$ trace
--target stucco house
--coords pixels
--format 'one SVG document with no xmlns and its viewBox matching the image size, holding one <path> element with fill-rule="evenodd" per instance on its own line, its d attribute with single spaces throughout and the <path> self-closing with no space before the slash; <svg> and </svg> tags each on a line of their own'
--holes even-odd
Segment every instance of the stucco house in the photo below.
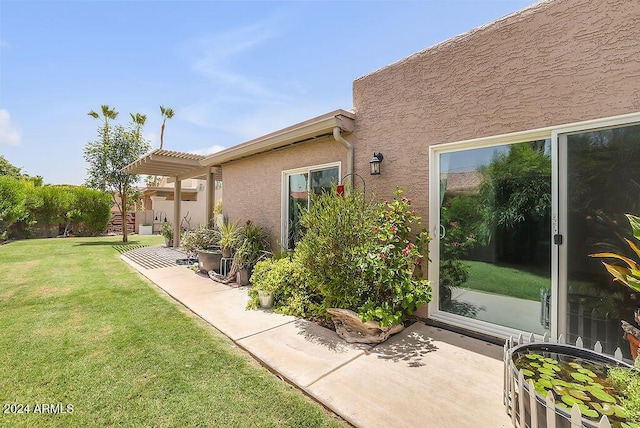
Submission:
<svg viewBox="0 0 640 428">
<path fill-rule="evenodd" d="M 434 299 L 421 315 L 436 323 L 497 339 L 524 332 L 585 339 L 587 346 L 599 339 L 607 351 L 622 346 L 619 319 L 627 319 L 637 304 L 637 296 L 612 283 L 607 273 L 588 254 L 617 245 L 620 237 L 630 234 L 623 214 L 640 212 L 640 1 L 632 0 L 553 0 L 541 2 L 415 54 L 353 81 L 353 109 L 333 111 L 187 164 L 175 157 L 177 180 L 199 176 L 213 182 L 211 174 L 221 173 L 224 189 L 224 214 L 235 221 L 251 220 L 268 228 L 281 245 L 289 247 L 296 242 L 296 207 L 303 207 L 310 194 L 345 179 L 379 199 L 390 199 L 398 186 L 404 189 L 428 225 L 431 236 L 429 278 L 434 283 Z M 154 173 L 153 153 L 129 168 L 133 172 Z M 373 153 L 383 153 L 379 176 L 368 173 Z M 465 271 L 468 279 L 449 282 L 453 268 Z M 463 238 L 468 245 L 466 251 L 455 251 Z"/>
</svg>

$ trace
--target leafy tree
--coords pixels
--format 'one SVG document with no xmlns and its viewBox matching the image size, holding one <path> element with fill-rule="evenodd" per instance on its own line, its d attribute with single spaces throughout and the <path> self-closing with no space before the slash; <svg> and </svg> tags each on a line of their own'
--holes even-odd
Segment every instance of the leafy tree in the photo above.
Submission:
<svg viewBox="0 0 640 428">
<path fill-rule="evenodd" d="M 16 178 L 22 177 L 21 169 L 13 165 L 0 154 L 0 176 L 8 176 Z"/>
<path fill-rule="evenodd" d="M 126 222 L 129 198 L 131 194 L 133 185 L 138 181 L 139 176 L 126 173 L 121 169 L 133 162 L 149 150 L 150 144 L 140 135 L 144 124 L 143 115 L 132 115 L 133 120 L 126 129 L 123 125 L 109 126 L 108 120 L 116 116 L 112 114 L 108 117 L 105 112 L 109 113 L 108 106 L 102 106 L 105 126 L 98 129 L 98 139 L 85 145 L 84 156 L 89 165 L 87 169 L 88 175 L 87 183 L 89 187 L 110 192 L 123 220 L 123 243 L 128 241 Z M 90 112 L 91 117 L 96 117 L 97 113 Z"/>
<path fill-rule="evenodd" d="M 103 123 L 102 131 L 98 133 L 101 137 L 103 148 L 102 153 L 106 153 L 106 148 L 109 144 L 110 130 L 110 126 L 109 121 L 116 119 L 119 113 L 113 108 L 108 105 L 101 105 L 101 111 L 102 115 L 92 110 L 87 114 L 95 119 L 101 119 Z M 107 162 L 106 157 L 98 155 L 94 161 L 95 161 L 99 169 L 104 170 L 107 168 Z M 91 183 L 91 185 L 100 190 L 105 191 L 107 187 L 106 182 L 98 183 Z"/>
<path fill-rule="evenodd" d="M 0 175 L 0 239 L 5 239 L 8 229 L 16 222 L 26 217 L 28 213 L 26 209 L 26 199 L 27 199 L 25 182 L 20 179 L 8 176 Z"/>
</svg>

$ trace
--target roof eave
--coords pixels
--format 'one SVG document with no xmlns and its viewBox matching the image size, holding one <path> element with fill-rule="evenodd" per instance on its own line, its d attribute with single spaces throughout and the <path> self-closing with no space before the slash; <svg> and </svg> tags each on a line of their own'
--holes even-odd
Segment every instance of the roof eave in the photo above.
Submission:
<svg viewBox="0 0 640 428">
<path fill-rule="evenodd" d="M 309 120 L 241 144 L 229 148 L 213 154 L 200 161 L 200 164 L 204 166 L 218 166 L 231 161 L 254 155 L 278 148 L 330 134 L 336 126 L 345 132 L 353 132 L 355 115 L 345 110 L 337 110 L 332 112 Z"/>
</svg>

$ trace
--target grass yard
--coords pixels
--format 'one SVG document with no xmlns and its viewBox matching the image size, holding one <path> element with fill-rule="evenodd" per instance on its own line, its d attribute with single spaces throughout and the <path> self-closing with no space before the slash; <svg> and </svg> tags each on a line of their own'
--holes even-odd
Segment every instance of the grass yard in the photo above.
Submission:
<svg viewBox="0 0 640 428">
<path fill-rule="evenodd" d="M 1 427 L 172 426 L 228 427 L 334 427 L 345 425 L 299 391 L 278 379 L 248 356 L 234 347 L 233 343 L 206 323 L 185 311 L 176 303 L 163 295 L 121 260 L 114 246 L 122 243 L 119 237 L 103 238 L 76 238 L 18 241 L 0 247 L 0 402 L 3 406 L 0 421 Z M 130 244 L 161 243 L 162 237 L 130 236 Z M 31 414 L 6 414 L 28 405 Z M 59 413 L 43 413 L 44 403 Z"/>
<path fill-rule="evenodd" d="M 540 276 L 526 271 L 507 266 L 499 266 L 487 263 L 474 261 L 464 261 L 464 264 L 469 266 L 469 280 L 464 284 L 464 288 L 504 295 L 530 300 L 538 301 L 540 298 L 540 288 L 550 288 L 550 281 L 549 277 Z"/>
</svg>

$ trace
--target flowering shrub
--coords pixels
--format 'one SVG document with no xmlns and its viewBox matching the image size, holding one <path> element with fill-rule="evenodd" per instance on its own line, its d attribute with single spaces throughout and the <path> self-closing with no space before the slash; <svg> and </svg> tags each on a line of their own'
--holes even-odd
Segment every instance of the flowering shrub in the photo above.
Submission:
<svg viewBox="0 0 640 428">
<path fill-rule="evenodd" d="M 330 192 L 315 196 L 308 211 L 304 212 L 300 222 L 307 231 L 295 248 L 291 260 L 258 263 L 251 279 L 257 289 L 277 283 L 274 311 L 311 319 L 326 316 L 326 308 L 337 307 L 358 312 L 363 321 L 376 320 L 383 326 L 402 323 L 418 306 L 428 303 L 431 298 L 429 282 L 422 279 L 420 265 L 426 261 L 427 244 L 430 239 L 409 199 L 402 197 L 402 190 L 397 190 L 394 201 L 382 203 L 367 203 L 363 194 L 352 191 L 341 197 L 334 189 Z M 257 306 L 257 293 L 252 298 L 249 307 Z"/>
<path fill-rule="evenodd" d="M 369 243 L 368 250 L 362 255 L 360 267 L 370 287 L 365 303 L 358 309 L 363 321 L 376 320 L 383 326 L 400 323 L 419 306 L 428 303 L 431 298 L 431 290 L 428 281 L 422 279 L 420 267 L 427 253 L 427 245 L 430 239 L 426 230 L 421 228 L 421 220 L 411 205 L 412 201 L 405 197 L 401 197 L 403 191 L 398 189 L 394 201 L 383 203 L 374 230 L 376 232 L 375 241 Z"/>
<path fill-rule="evenodd" d="M 331 306 L 357 311 L 363 321 L 374 320 L 386 325 L 400 323 L 420 305 L 427 303 L 431 297 L 429 283 L 420 278 L 420 264 L 425 261 L 426 248 L 429 238 L 426 230 L 421 230 L 420 218 L 413 209 L 410 200 L 402 196 L 402 190 L 397 190 L 394 201 L 382 203 L 367 203 L 361 193 L 353 191 L 342 197 L 333 192 L 316 197 L 308 212 L 303 215 L 301 222 L 307 229 L 306 234 L 298 244 L 293 257 L 306 271 L 304 281 L 309 294 L 319 296 L 321 300 L 315 307 L 318 315 Z"/>
</svg>

